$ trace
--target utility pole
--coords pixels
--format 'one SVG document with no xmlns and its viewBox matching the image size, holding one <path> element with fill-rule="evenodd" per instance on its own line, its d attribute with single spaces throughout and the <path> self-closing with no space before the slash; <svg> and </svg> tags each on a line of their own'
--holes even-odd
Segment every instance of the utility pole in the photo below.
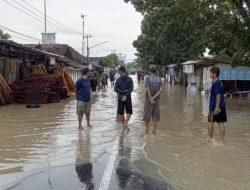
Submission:
<svg viewBox="0 0 250 190">
<path fill-rule="evenodd" d="M 46 0 L 44 0 L 44 14 L 45 24 L 44 22 L 45 26 L 45 35 L 47 32 L 47 13 L 46 4 Z"/>
<path fill-rule="evenodd" d="M 81 16 L 83 20 L 83 29 L 82 44 L 82 64 L 84 64 L 84 57 L 85 43 L 85 19 L 86 15 L 81 15 Z"/>
<path fill-rule="evenodd" d="M 111 50 L 113 55 L 113 61 L 114 67 L 116 63 L 115 62 L 115 54 L 116 50 Z"/>
<path fill-rule="evenodd" d="M 93 37 L 91 36 L 93 35 L 86 35 L 85 37 L 87 40 L 87 65 L 90 66 L 89 63 L 89 55 L 90 51 L 89 44 L 89 38 Z"/>
</svg>

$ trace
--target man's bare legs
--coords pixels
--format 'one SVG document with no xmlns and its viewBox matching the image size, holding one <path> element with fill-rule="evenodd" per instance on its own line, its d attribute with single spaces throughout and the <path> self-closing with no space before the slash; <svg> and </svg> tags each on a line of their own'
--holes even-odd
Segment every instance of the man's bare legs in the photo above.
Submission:
<svg viewBox="0 0 250 190">
<path fill-rule="evenodd" d="M 78 117 L 79 129 L 83 129 L 82 124 L 83 116 L 82 115 L 78 115 Z"/>
<path fill-rule="evenodd" d="M 214 130 L 214 123 L 213 122 L 209 122 L 208 128 L 209 142 L 211 142 L 213 138 Z"/>
<path fill-rule="evenodd" d="M 148 136 L 149 132 L 149 131 L 150 125 L 149 127 L 150 123 L 149 122 L 145 122 L 145 132 Z"/>
<path fill-rule="evenodd" d="M 220 131 L 220 139 L 223 144 L 224 142 L 225 132 L 225 128 L 224 123 L 219 123 Z"/>
<path fill-rule="evenodd" d="M 86 113 L 87 125 L 88 127 L 92 127 L 92 125 L 90 123 L 90 113 L 88 113 L 87 115 Z"/>
<path fill-rule="evenodd" d="M 123 115 L 117 114 L 117 120 L 116 118 L 117 121 L 122 123 L 123 125 L 125 122 L 125 116 Z"/>
<path fill-rule="evenodd" d="M 158 122 L 157 124 L 157 122 L 153 122 L 153 134 L 156 135 L 156 130 Z"/>
<path fill-rule="evenodd" d="M 131 114 L 127 114 L 125 122 L 123 126 L 123 127 L 128 129 L 129 131 L 128 124 L 131 117 Z"/>
</svg>

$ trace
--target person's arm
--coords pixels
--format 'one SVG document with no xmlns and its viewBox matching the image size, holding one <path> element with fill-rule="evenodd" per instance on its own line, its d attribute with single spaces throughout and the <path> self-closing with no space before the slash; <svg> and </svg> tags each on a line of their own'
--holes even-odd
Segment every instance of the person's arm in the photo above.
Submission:
<svg viewBox="0 0 250 190">
<path fill-rule="evenodd" d="M 151 98 L 154 100 L 160 95 L 162 91 L 162 87 L 160 87 L 160 90 Z"/>
<path fill-rule="evenodd" d="M 221 84 L 217 84 L 215 87 L 216 99 L 216 103 L 214 113 L 216 115 L 220 113 L 221 112 L 220 105 L 222 97 L 221 97 L 223 94 L 223 92 Z"/>
<path fill-rule="evenodd" d="M 162 87 L 163 83 L 162 85 L 162 80 L 161 80 L 160 84 L 160 88 L 159 90 L 152 98 L 154 101 L 159 95 L 160 97 L 160 93 L 161 95 L 163 88 Z"/>
<path fill-rule="evenodd" d="M 79 79 L 76 83 L 76 93 L 78 93 L 80 86 L 80 84 Z"/>
<path fill-rule="evenodd" d="M 121 91 L 119 86 L 120 86 L 119 80 L 117 80 L 115 84 L 115 86 L 114 91 L 119 94 L 123 94 L 124 92 Z"/>
<path fill-rule="evenodd" d="M 149 87 L 146 87 L 146 92 L 150 99 L 151 101 L 152 97 Z"/>
<path fill-rule="evenodd" d="M 133 80 L 131 78 L 131 80 L 128 92 L 127 91 L 126 95 L 130 95 L 132 92 L 134 88 Z"/>
<path fill-rule="evenodd" d="M 221 111 L 220 106 L 221 98 L 221 94 L 216 94 L 216 106 L 214 112 L 215 115 L 219 114 Z"/>
</svg>

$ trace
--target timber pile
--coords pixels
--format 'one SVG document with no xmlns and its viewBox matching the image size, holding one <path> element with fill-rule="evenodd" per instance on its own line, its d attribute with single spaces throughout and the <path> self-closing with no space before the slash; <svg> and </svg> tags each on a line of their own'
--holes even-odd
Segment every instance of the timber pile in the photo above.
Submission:
<svg viewBox="0 0 250 190">
<path fill-rule="evenodd" d="M 12 97 L 12 92 L 11 88 L 10 88 L 5 80 L 1 74 L 0 75 L 0 105 L 5 105 L 14 103 L 13 96 Z"/>
<path fill-rule="evenodd" d="M 69 97 L 68 94 L 67 88 L 64 86 L 63 79 L 61 76 L 54 74 L 48 74 L 44 75 L 38 74 L 34 74 L 27 76 L 22 80 L 18 80 L 11 85 L 13 92 L 15 102 L 25 104 L 41 104 L 54 103 L 58 102 L 62 99 Z"/>
<path fill-rule="evenodd" d="M 32 74 L 43 75 L 44 75 L 48 74 L 46 69 L 44 65 L 40 64 L 38 65 L 32 66 Z"/>
<path fill-rule="evenodd" d="M 68 71 L 65 69 L 58 68 L 54 68 L 53 73 L 62 76 L 64 83 L 67 88 L 69 92 L 75 92 L 75 85 L 72 78 L 71 77 L 69 71 Z"/>
</svg>

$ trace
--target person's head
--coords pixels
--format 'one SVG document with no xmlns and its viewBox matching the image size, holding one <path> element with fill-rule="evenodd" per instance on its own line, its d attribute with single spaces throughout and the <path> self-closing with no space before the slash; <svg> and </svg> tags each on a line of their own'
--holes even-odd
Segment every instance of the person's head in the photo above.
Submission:
<svg viewBox="0 0 250 190">
<path fill-rule="evenodd" d="M 121 75 L 125 75 L 126 73 L 126 68 L 122 66 L 119 68 L 119 74 Z"/>
<path fill-rule="evenodd" d="M 157 66 L 156 65 L 152 65 L 150 68 L 150 71 L 152 74 L 156 74 L 157 72 Z"/>
<path fill-rule="evenodd" d="M 219 78 L 220 74 L 220 70 L 219 67 L 212 67 L 210 70 L 210 78 L 213 79 Z"/>
<path fill-rule="evenodd" d="M 82 75 L 87 78 L 91 77 L 91 73 L 88 67 L 86 67 L 82 69 Z"/>
</svg>

